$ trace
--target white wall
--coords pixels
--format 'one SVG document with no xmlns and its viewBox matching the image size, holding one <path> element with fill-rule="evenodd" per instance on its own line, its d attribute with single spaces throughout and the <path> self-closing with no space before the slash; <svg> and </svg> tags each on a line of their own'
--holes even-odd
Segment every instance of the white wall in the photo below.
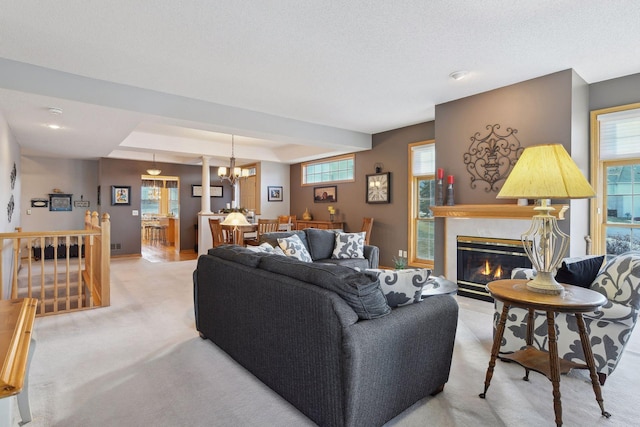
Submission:
<svg viewBox="0 0 640 427">
<path fill-rule="evenodd" d="M 590 146 L 589 135 L 590 116 L 588 107 L 589 97 L 589 88 L 585 81 L 573 70 L 572 75 L 572 89 L 571 152 L 571 156 L 586 178 L 589 179 L 589 166 L 590 162 L 589 151 Z M 570 232 L 571 240 L 569 257 L 585 255 L 587 250 L 587 245 L 584 237 L 590 234 L 589 222 L 590 216 L 589 199 L 580 199 L 578 200 L 570 200 L 570 208 L 567 213 L 570 217 Z"/>
<path fill-rule="evenodd" d="M 259 189 L 261 198 L 261 217 L 266 218 L 273 219 L 280 215 L 289 215 L 290 211 L 290 168 L 288 164 L 284 164 L 269 162 L 261 162 L 260 169 L 260 183 L 261 188 Z M 267 186 L 283 186 L 283 202 L 268 201 Z"/>
<path fill-rule="evenodd" d="M 20 148 L 12 134 L 4 117 L 0 110 L 0 232 L 14 232 L 16 227 L 20 227 L 22 173 L 20 161 Z M 12 245 L 11 241 L 6 240 L 2 246 L 3 278 L 3 282 L 4 286 L 2 291 L 4 298 L 8 298 L 10 294 L 9 284 L 12 271 L 13 259 L 11 253 Z M 10 176 L 15 164 L 16 170 L 16 179 L 12 188 Z M 10 222 L 8 212 L 10 202 L 13 201 L 13 209 Z"/>
<path fill-rule="evenodd" d="M 22 164 L 22 198 L 24 202 L 21 213 L 23 231 L 63 230 L 84 229 L 84 216 L 87 209 L 94 211 L 99 210 L 97 204 L 98 161 L 89 160 L 80 160 L 23 156 L 21 160 Z M 31 207 L 31 199 L 36 198 L 48 199 L 54 188 L 61 189 L 63 193 L 72 194 L 72 201 L 83 199 L 90 202 L 89 208 L 72 207 L 72 211 L 49 211 L 49 208 L 41 208 Z M 30 209 L 31 214 L 27 214 Z"/>
<path fill-rule="evenodd" d="M 22 174 L 20 160 L 20 149 L 18 144 L 11 132 L 4 116 L 0 110 L 0 232 L 14 232 L 15 228 L 20 226 L 21 196 L 21 178 Z M 6 285 L 10 283 L 10 278 L 13 273 L 12 268 L 13 264 L 12 247 L 11 241 L 6 241 L 1 248 L 3 267 L 3 285 L 2 293 L 4 298 L 10 298 L 10 287 Z M 11 425 L 13 416 L 14 398 L 6 398 L 0 404 L 0 425 Z M 17 173 L 16 178 L 12 189 L 10 176 L 15 163 Z M 7 208 L 13 196 L 13 213 L 9 222 Z"/>
</svg>

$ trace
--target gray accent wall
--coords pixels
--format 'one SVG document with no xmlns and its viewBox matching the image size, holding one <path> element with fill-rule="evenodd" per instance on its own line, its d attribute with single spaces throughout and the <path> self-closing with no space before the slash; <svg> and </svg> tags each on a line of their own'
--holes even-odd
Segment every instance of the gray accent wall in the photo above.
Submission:
<svg viewBox="0 0 640 427">
<path fill-rule="evenodd" d="M 436 106 L 436 156 L 437 166 L 445 169 L 445 175 L 455 175 L 455 204 L 515 204 L 516 200 L 496 199 L 497 191 L 487 191 L 481 182 L 473 189 L 470 183 L 470 175 L 466 170 L 463 158 L 471 143 L 471 137 L 478 131 L 481 138 L 488 133 L 487 125 L 500 124 L 502 132 L 509 127 L 519 130 L 516 135 L 522 147 L 547 143 L 561 143 L 588 178 L 589 142 L 588 137 L 588 87 L 582 78 L 571 69 L 559 72 Z M 558 223 L 565 233 L 572 233 L 570 253 L 576 255 L 585 253 L 585 243 L 582 237 L 588 233 L 588 204 L 578 202 L 569 210 L 565 220 Z M 441 274 L 444 264 L 442 247 L 436 247 L 435 272 Z M 442 237 L 443 220 L 437 220 L 436 225 L 436 237 Z M 560 204 L 570 201 L 553 201 Z M 578 218 L 573 225 L 572 218 Z"/>
<path fill-rule="evenodd" d="M 471 143 L 471 137 L 477 132 L 482 137 L 489 133 L 485 126 L 497 124 L 501 126 L 500 132 L 506 132 L 508 127 L 518 129 L 516 136 L 523 147 L 545 143 L 561 143 L 571 153 L 572 70 L 568 70 L 442 104 L 436 105 L 436 157 L 437 167 L 445 169 L 445 175 L 455 175 L 455 204 L 499 204 L 510 203 L 514 201 L 496 199 L 497 192 L 487 192 L 484 183 L 480 183 L 473 189 L 470 184 L 471 175 L 467 172 L 463 159 L 464 153 L 468 151 Z"/>
<path fill-rule="evenodd" d="M 589 110 L 595 110 L 624 105 L 636 103 L 640 102 L 640 73 L 608 80 L 589 85 Z"/>
<path fill-rule="evenodd" d="M 136 210 L 140 211 L 141 195 L 141 176 L 151 166 L 151 162 L 136 161 L 102 158 L 99 162 L 99 183 L 101 190 L 101 199 L 100 212 L 109 212 L 111 219 L 111 244 L 120 244 L 121 249 L 111 251 L 111 255 L 141 254 L 140 228 L 141 224 L 141 215 L 133 216 L 131 211 Z M 181 250 L 193 249 L 196 243 L 196 234 L 194 226 L 197 222 L 197 215 L 201 208 L 201 197 L 191 197 L 191 185 L 201 185 L 202 167 L 198 165 L 184 165 L 164 163 L 157 163 L 158 168 L 162 170 L 162 176 L 176 176 L 180 178 L 180 246 Z M 231 188 L 228 183 L 222 184 L 217 180 L 217 168 L 211 167 L 211 185 L 223 185 L 223 198 L 211 197 L 211 210 L 216 211 L 225 207 L 227 203 L 231 203 Z M 117 205 L 111 205 L 111 185 L 131 186 L 131 206 Z"/>
</svg>

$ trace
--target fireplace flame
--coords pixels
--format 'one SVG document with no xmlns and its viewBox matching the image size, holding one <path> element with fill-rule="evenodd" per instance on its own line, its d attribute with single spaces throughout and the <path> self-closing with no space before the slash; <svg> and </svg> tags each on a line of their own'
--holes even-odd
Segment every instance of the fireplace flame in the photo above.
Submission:
<svg viewBox="0 0 640 427">
<path fill-rule="evenodd" d="M 482 274 L 487 275 L 489 275 L 491 272 L 490 266 L 488 260 L 485 260 L 484 269 L 482 273 Z"/>
<path fill-rule="evenodd" d="M 489 276 L 495 279 L 498 279 L 502 277 L 503 273 L 503 271 L 501 265 L 499 265 L 493 270 L 487 258 L 484 263 L 483 267 L 480 268 L 480 274 L 484 275 L 485 276 Z"/>
<path fill-rule="evenodd" d="M 501 266 L 498 266 L 495 271 L 494 274 L 494 278 L 501 278 L 503 273 L 502 270 Z"/>
</svg>

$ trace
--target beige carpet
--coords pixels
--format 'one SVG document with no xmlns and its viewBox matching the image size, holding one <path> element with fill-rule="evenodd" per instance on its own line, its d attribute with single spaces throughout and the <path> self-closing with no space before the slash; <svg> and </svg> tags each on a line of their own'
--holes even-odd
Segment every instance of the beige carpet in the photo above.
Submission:
<svg viewBox="0 0 640 427">
<path fill-rule="evenodd" d="M 307 418 L 239 366 L 212 343 L 199 338 L 194 328 L 191 274 L 197 262 L 151 263 L 142 259 L 117 259 L 112 261 L 112 307 L 36 319 L 37 347 L 30 373 L 30 394 L 34 427 L 49 426 L 297 426 L 313 425 Z M 551 384 L 545 377 L 532 372 L 529 383 L 522 381 L 523 369 L 514 364 L 498 363 L 486 400 L 480 399 L 491 343 L 492 304 L 458 297 L 461 309 L 450 380 L 443 393 L 420 401 L 390 422 L 388 426 L 531 426 L 554 425 Z M 638 425 L 636 413 L 640 384 L 640 340 L 636 331 L 617 370 L 608 380 L 603 389 L 605 407 L 613 416 L 607 420 L 601 416 L 587 377 L 581 370 L 562 377 L 561 387 L 565 426 L 623 426 Z"/>
</svg>

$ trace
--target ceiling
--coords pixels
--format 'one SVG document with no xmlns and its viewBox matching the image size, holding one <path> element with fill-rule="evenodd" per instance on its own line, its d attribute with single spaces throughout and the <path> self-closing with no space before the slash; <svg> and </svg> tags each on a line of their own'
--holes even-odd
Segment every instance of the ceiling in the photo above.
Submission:
<svg viewBox="0 0 640 427">
<path fill-rule="evenodd" d="M 210 1 L 140 0 L 69 0 L 58 2 L 0 0 L 0 109 L 25 155 L 94 159 L 104 157 L 150 160 L 155 152 L 157 162 L 199 163 L 204 155 L 214 164 L 225 165 L 231 153 L 231 135 L 235 135 L 235 153 L 241 163 L 257 160 L 291 163 L 371 148 L 371 134 L 434 119 L 435 105 L 573 67 L 588 84 L 640 72 L 640 7 L 636 1 L 539 1 L 487 0 L 480 1 L 368 0 L 335 1 L 323 0 Z M 454 81 L 448 74 L 461 70 L 469 71 L 465 79 Z M 48 107 L 62 108 L 62 114 L 50 114 Z M 45 125 L 56 122 L 62 129 L 52 130 Z"/>
</svg>

